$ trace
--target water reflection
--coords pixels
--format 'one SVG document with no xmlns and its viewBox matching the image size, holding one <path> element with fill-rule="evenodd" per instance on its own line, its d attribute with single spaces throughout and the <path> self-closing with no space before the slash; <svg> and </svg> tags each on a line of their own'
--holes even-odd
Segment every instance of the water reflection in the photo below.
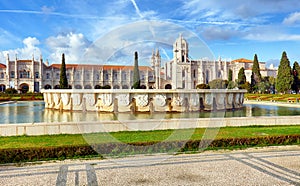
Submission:
<svg viewBox="0 0 300 186">
<path fill-rule="evenodd" d="M 110 113 L 88 112 L 69 112 L 67 111 L 61 112 L 57 110 L 50 110 L 44 108 L 44 102 L 39 101 L 37 102 L 19 102 L 8 104 L 4 104 L 0 105 L 0 124 L 19 123 L 61 122 L 69 122 L 92 121 L 106 121 L 117 120 L 121 121 L 126 120 L 153 119 L 160 119 L 183 118 L 200 118 L 223 117 L 241 117 L 264 116 L 279 116 L 300 115 L 300 108 L 296 108 L 276 106 L 264 105 L 246 104 L 242 109 L 236 110 L 222 111 L 210 113 L 211 112 L 201 112 L 179 113 L 137 113 L 139 114 L 121 113 L 116 114 Z"/>
</svg>

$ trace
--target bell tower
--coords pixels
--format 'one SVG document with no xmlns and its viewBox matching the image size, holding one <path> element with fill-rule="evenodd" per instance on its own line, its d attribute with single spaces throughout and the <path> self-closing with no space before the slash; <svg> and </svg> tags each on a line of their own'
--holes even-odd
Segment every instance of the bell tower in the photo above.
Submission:
<svg viewBox="0 0 300 186">
<path fill-rule="evenodd" d="M 179 39 L 178 37 L 173 45 L 173 53 L 174 59 L 176 62 L 185 63 L 189 62 L 188 57 L 189 50 L 188 49 L 188 44 L 187 42 L 183 37 L 181 33 L 179 36 Z"/>
</svg>

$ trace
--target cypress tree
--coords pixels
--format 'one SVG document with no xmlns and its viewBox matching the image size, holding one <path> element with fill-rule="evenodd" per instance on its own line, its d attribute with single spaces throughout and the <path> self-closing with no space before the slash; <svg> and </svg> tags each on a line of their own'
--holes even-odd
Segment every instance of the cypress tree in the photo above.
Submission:
<svg viewBox="0 0 300 186">
<path fill-rule="evenodd" d="M 228 79 L 228 81 L 232 81 L 233 79 L 233 72 L 230 68 L 229 70 Z"/>
<path fill-rule="evenodd" d="M 289 60 L 285 51 L 282 54 L 282 56 L 279 67 L 278 68 L 278 73 L 276 81 L 276 87 L 277 91 L 281 93 L 285 93 L 290 90 L 293 82 L 293 76 L 291 72 L 291 69 Z"/>
<path fill-rule="evenodd" d="M 254 91 L 256 90 L 259 83 L 261 82 L 262 78 L 260 71 L 260 70 L 257 54 L 255 54 L 254 57 L 252 69 L 251 82 L 251 86 Z"/>
<path fill-rule="evenodd" d="M 140 77 L 139 73 L 138 60 L 138 53 L 137 50 L 134 54 L 134 64 L 133 79 L 133 84 L 132 88 L 135 89 L 139 89 L 140 87 Z"/>
<path fill-rule="evenodd" d="M 245 84 L 246 82 L 245 70 L 243 67 L 239 70 L 238 75 L 238 81 L 237 82 L 239 86 Z"/>
<path fill-rule="evenodd" d="M 68 82 L 66 74 L 65 58 L 64 52 L 62 55 L 62 62 L 60 72 L 60 79 L 59 83 L 60 85 L 60 89 L 67 89 L 68 87 Z"/>
<path fill-rule="evenodd" d="M 293 71 L 292 69 L 293 80 L 292 89 L 296 92 L 298 92 L 300 87 L 300 67 L 297 61 L 295 61 L 293 65 Z"/>
</svg>

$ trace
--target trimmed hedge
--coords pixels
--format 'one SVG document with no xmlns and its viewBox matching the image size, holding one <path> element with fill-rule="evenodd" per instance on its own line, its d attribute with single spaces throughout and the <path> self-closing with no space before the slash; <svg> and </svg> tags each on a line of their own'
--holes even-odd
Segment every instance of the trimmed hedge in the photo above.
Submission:
<svg viewBox="0 0 300 186">
<path fill-rule="evenodd" d="M 264 137 L 242 138 L 233 138 L 210 140 L 191 140 L 187 141 L 157 142 L 152 142 L 122 143 L 115 143 L 95 144 L 90 146 L 86 145 L 78 146 L 54 147 L 35 148 L 13 149 L 0 149 L 0 163 L 12 163 L 32 161 L 56 159 L 62 160 L 67 158 L 88 157 L 97 157 L 95 156 L 101 157 L 105 154 L 111 155 L 132 154 L 154 153 L 169 152 L 178 152 L 197 151 L 205 149 L 218 148 L 231 148 L 235 147 L 242 148 L 258 146 L 285 145 L 300 144 L 300 135 L 287 135 L 283 136 L 268 136 Z"/>
</svg>

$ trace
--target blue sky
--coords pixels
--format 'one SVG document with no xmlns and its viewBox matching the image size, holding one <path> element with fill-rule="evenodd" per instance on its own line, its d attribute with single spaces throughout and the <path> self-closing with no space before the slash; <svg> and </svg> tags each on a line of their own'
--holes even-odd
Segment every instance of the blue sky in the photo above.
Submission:
<svg viewBox="0 0 300 186">
<path fill-rule="evenodd" d="M 82 63 L 82 56 L 88 51 L 92 51 L 91 46 L 96 43 L 100 45 L 105 40 L 104 44 L 109 45 L 98 49 L 108 49 L 97 53 L 106 53 L 112 48 L 132 42 L 133 40 L 122 38 L 122 43 L 116 41 L 122 37 L 116 37 L 125 33 L 126 37 L 136 37 L 143 38 L 144 34 L 139 23 L 145 21 L 154 21 L 156 27 L 154 31 L 146 26 L 154 36 L 158 36 L 160 31 L 169 31 L 170 23 L 187 30 L 191 33 L 195 33 L 209 48 L 216 57 L 221 57 L 226 60 L 241 58 L 253 59 L 254 53 L 258 55 L 259 60 L 269 64 L 273 63 L 277 66 L 281 57 L 282 52 L 286 50 L 292 66 L 293 61 L 300 61 L 300 0 L 253 0 L 249 1 L 235 0 L 220 1 L 216 0 L 175 0 L 171 1 L 135 0 L 98 1 L 94 0 L 53 0 L 49 1 L 39 0 L 0 0 L 0 62 L 4 63 L 5 57 L 8 52 L 13 59 L 16 53 L 19 58 L 31 58 L 33 53 L 37 59 L 42 53 L 44 60 L 48 59 L 50 63 L 60 63 L 62 53 L 66 54 L 67 63 Z M 175 29 L 170 31 L 177 34 L 184 31 Z M 158 40 L 167 36 L 161 34 Z"/>
</svg>

